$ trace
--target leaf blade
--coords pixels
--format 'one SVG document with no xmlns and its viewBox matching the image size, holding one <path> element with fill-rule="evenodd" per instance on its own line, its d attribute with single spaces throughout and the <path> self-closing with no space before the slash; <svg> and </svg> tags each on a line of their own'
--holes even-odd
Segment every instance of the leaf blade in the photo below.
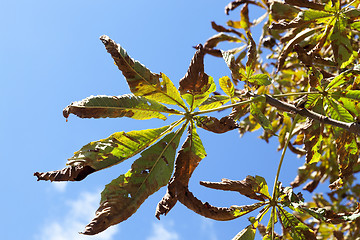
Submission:
<svg viewBox="0 0 360 240">
<path fill-rule="evenodd" d="M 141 96 L 137 96 L 130 94 L 125 94 L 117 97 L 113 96 L 100 95 L 96 96 L 91 96 L 80 101 L 72 103 L 63 110 L 63 114 L 66 119 L 71 113 L 81 118 L 112 118 L 127 117 L 136 119 L 140 120 L 144 120 L 154 118 L 158 118 L 166 121 L 166 117 L 160 112 L 174 113 L 175 114 L 179 112 L 176 110 L 172 110 L 157 102 L 146 98 Z"/>
<path fill-rule="evenodd" d="M 117 224 L 125 220 L 135 213 L 142 203 L 151 195 L 167 184 L 173 171 L 176 150 L 178 146 L 184 127 L 176 133 L 170 133 L 153 146 L 143 152 L 140 158 L 135 161 L 129 171 L 116 179 L 106 186 L 102 194 L 100 205 L 96 213 L 96 217 L 86 226 L 83 234 L 88 235 L 93 235 L 105 230 L 110 226 Z"/>
</svg>

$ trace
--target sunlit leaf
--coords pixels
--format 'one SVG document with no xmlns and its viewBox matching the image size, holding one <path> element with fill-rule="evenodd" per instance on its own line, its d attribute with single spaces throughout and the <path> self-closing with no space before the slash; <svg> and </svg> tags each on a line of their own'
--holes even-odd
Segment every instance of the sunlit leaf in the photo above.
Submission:
<svg viewBox="0 0 360 240">
<path fill-rule="evenodd" d="M 89 235 L 93 235 L 103 231 L 110 226 L 121 222 L 125 220 L 135 213 L 142 203 L 151 195 L 167 184 L 173 171 L 175 155 L 183 130 L 183 128 L 175 133 L 171 133 L 167 135 L 157 143 L 148 149 L 141 153 L 141 157 L 132 164 L 131 168 L 127 173 L 120 176 L 106 186 L 101 195 L 101 199 L 100 206 L 96 212 L 96 217 L 87 225 L 83 234 Z"/>
<path fill-rule="evenodd" d="M 216 86 L 214 81 L 212 77 L 208 77 L 208 83 L 205 85 L 203 87 L 199 93 L 186 93 L 181 96 L 186 100 L 186 101 L 191 108 L 192 109 L 194 109 L 204 102 L 209 96 L 212 93 L 216 90 Z"/>
<path fill-rule="evenodd" d="M 239 217 L 255 210 L 266 204 L 265 202 L 258 202 L 250 205 L 236 206 L 231 206 L 231 209 L 233 209 L 233 212 L 234 216 Z"/>
<path fill-rule="evenodd" d="M 227 95 L 230 97 L 233 97 L 234 95 L 234 86 L 232 82 L 228 76 L 224 76 L 219 79 L 219 84 L 221 88 L 225 93 Z"/>
<path fill-rule="evenodd" d="M 222 51 L 222 55 L 224 60 L 231 72 L 232 76 L 232 78 L 237 80 L 241 80 L 247 76 L 242 75 L 241 72 L 241 67 L 240 65 L 236 63 L 234 55 L 228 51 Z"/>
<path fill-rule="evenodd" d="M 266 86 L 270 84 L 271 84 L 271 80 L 269 76 L 266 74 L 258 74 L 254 75 L 247 79 L 247 81 L 249 81 L 251 83 L 258 85 L 262 85 Z"/>
<path fill-rule="evenodd" d="M 271 124 L 269 120 L 261 111 L 256 105 L 252 103 L 250 108 L 250 112 L 251 114 L 263 128 L 265 130 L 267 130 L 272 131 L 273 129 Z"/>
<path fill-rule="evenodd" d="M 352 80 L 355 76 L 359 75 L 360 73 L 359 69 L 355 68 L 353 69 L 347 70 L 338 75 L 332 79 L 330 83 L 327 85 L 326 90 L 334 89 L 338 87 L 343 85 L 343 84 L 347 83 Z"/>
<path fill-rule="evenodd" d="M 226 34 L 222 32 L 221 32 L 217 34 L 208 39 L 206 43 L 205 42 L 204 47 L 211 48 L 213 48 L 217 46 L 220 42 L 225 42 L 223 41 L 230 42 L 243 42 L 242 40 L 236 37 L 234 37 L 230 35 Z"/>
<path fill-rule="evenodd" d="M 346 122 L 353 122 L 354 120 L 352 115 L 340 104 L 336 103 L 333 99 L 327 98 L 326 98 L 324 102 L 324 106 L 327 112 L 333 119 Z"/>
<path fill-rule="evenodd" d="M 197 126 L 206 130 L 209 131 L 216 133 L 224 133 L 235 129 L 239 127 L 238 126 L 234 119 L 230 116 L 226 116 L 220 119 L 220 120 L 214 117 L 206 116 L 196 116 L 195 118 L 196 124 Z"/>
<path fill-rule="evenodd" d="M 98 141 L 92 142 L 82 147 L 79 151 L 75 152 L 73 157 L 69 158 L 67 165 L 71 165 L 70 166 L 62 170 L 43 173 L 35 173 L 39 180 L 64 181 L 80 181 L 93 172 L 103 169 L 122 162 L 140 152 L 152 144 L 165 134 L 172 130 L 175 125 L 171 126 L 165 126 L 160 128 L 135 131 L 114 133 L 110 137 Z"/>
<path fill-rule="evenodd" d="M 280 219 L 283 226 L 285 230 L 290 230 L 289 232 L 291 236 L 294 240 L 316 240 L 316 237 L 314 233 L 311 229 L 301 222 L 292 214 L 288 212 L 283 208 L 279 206 L 278 211 L 279 216 L 280 214 Z"/>
<path fill-rule="evenodd" d="M 334 14 L 329 12 L 316 10 L 310 9 L 307 10 L 302 12 L 302 17 L 305 21 L 318 20 L 322 18 L 326 18 L 333 16 L 333 15 Z"/>
<path fill-rule="evenodd" d="M 357 163 L 359 155 L 359 151 L 356 140 L 356 136 L 354 134 L 350 133 L 347 131 L 342 131 L 342 133 L 337 139 L 336 137 L 337 156 L 337 160 L 339 165 L 340 171 L 340 177 L 347 177 L 352 175 L 353 173 L 353 168 L 356 163 Z"/>
<path fill-rule="evenodd" d="M 179 152 L 176 158 L 174 175 L 168 187 L 168 191 L 162 199 L 158 204 L 155 215 L 160 220 L 160 215 L 168 213 L 177 202 L 176 189 L 174 190 L 173 186 L 187 187 L 191 176 L 198 165 L 202 159 L 206 157 L 206 153 L 204 147 L 200 138 L 196 131 L 196 128 L 191 124 L 188 135 Z M 176 192 L 169 193 L 169 188 Z M 187 194 L 191 194 L 189 191 Z M 229 215 L 232 213 L 228 213 Z"/>
<path fill-rule="evenodd" d="M 340 16 L 337 19 L 334 26 L 330 37 L 332 49 L 333 49 L 334 57 L 340 68 L 344 68 L 345 67 L 349 64 L 348 61 L 352 55 L 353 51 L 352 46 L 350 40 L 347 35 L 347 28 L 346 30 L 347 19 L 344 18 Z"/>
<path fill-rule="evenodd" d="M 215 95 L 208 98 L 200 105 L 199 106 L 199 110 L 203 110 L 212 109 L 219 107 L 230 101 L 231 98 L 228 96 L 219 95 Z"/>
<path fill-rule="evenodd" d="M 89 97 L 81 101 L 74 102 L 68 106 L 64 109 L 63 113 L 66 118 L 71 114 L 76 115 L 81 118 L 105 118 L 107 117 L 112 118 L 127 117 L 142 120 L 154 118 L 159 118 L 164 120 L 167 118 L 160 112 L 167 113 L 178 113 L 178 110 L 169 109 L 163 105 L 155 101 L 139 96 L 135 96 L 131 94 L 125 94 L 127 95 L 115 96 L 108 96 L 102 95 Z"/>
<path fill-rule="evenodd" d="M 147 98 L 155 100 L 163 103 L 170 104 L 175 104 L 184 107 L 182 100 L 178 98 L 178 94 L 173 89 L 173 85 L 169 79 L 163 74 L 161 75 L 157 74 L 153 73 L 143 65 L 139 62 L 131 58 L 125 50 L 118 44 L 117 44 L 107 36 L 103 34 L 100 38 L 107 50 L 111 55 L 119 69 L 123 74 L 126 79 L 132 93 L 138 96 L 146 96 Z M 162 75 L 164 81 L 160 82 L 160 79 Z"/>
<path fill-rule="evenodd" d="M 250 27 L 249 14 L 248 4 L 246 2 L 240 12 L 240 25 L 242 29 L 248 30 Z"/>
<path fill-rule="evenodd" d="M 252 224 L 248 226 L 236 235 L 232 240 L 251 240 L 255 239 L 256 227 Z"/>
</svg>

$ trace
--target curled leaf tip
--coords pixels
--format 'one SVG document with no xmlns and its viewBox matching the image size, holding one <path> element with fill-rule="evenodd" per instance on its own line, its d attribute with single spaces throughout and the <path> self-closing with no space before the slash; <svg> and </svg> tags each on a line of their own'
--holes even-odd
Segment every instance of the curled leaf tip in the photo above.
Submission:
<svg viewBox="0 0 360 240">
<path fill-rule="evenodd" d="M 96 170 L 89 166 L 69 166 L 61 170 L 52 171 L 48 172 L 35 172 L 34 175 L 38 178 L 37 181 L 43 180 L 48 181 L 48 180 L 53 181 L 80 181 L 82 180 L 90 174 L 94 172 Z"/>
</svg>

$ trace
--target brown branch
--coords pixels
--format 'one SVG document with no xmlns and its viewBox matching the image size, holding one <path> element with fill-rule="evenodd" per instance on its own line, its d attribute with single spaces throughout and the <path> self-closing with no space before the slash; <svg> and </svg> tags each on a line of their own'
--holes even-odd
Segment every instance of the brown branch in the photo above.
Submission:
<svg viewBox="0 0 360 240">
<path fill-rule="evenodd" d="M 322 115 L 312 111 L 305 108 L 298 108 L 288 103 L 283 102 L 272 97 L 266 94 L 265 93 L 266 101 L 266 102 L 272 106 L 278 108 L 276 109 L 288 112 L 293 112 L 300 115 L 320 122 L 321 123 L 330 125 L 344 129 L 352 133 L 354 133 L 360 135 L 360 124 L 356 123 L 357 122 L 350 123 L 339 121 Z"/>
</svg>

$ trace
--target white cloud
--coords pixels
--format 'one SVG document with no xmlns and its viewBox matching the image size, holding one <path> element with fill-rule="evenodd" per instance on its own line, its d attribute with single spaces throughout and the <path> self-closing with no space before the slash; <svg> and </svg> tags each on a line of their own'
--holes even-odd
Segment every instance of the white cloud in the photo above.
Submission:
<svg viewBox="0 0 360 240">
<path fill-rule="evenodd" d="M 209 219 L 207 218 L 201 217 L 202 221 L 201 222 L 201 226 L 202 234 L 206 236 L 206 239 L 213 240 L 217 240 L 216 232 L 214 226 L 214 220 Z"/>
<path fill-rule="evenodd" d="M 152 233 L 151 234 L 146 240 L 178 240 L 179 238 L 178 234 L 174 231 L 170 229 L 172 224 L 169 224 L 171 225 L 166 227 L 161 223 L 153 223 L 152 229 Z"/>
<path fill-rule="evenodd" d="M 64 193 L 68 184 L 69 183 L 64 181 L 62 182 L 53 182 L 51 183 L 52 185 L 55 189 L 55 190 L 59 192 Z"/>
<path fill-rule="evenodd" d="M 79 234 L 79 230 L 80 231 L 84 230 L 84 228 L 92 219 L 95 215 L 95 212 L 98 207 L 99 203 L 99 192 L 94 193 L 82 193 L 78 199 L 74 201 L 67 202 L 68 207 L 69 205 L 68 211 L 65 215 L 63 219 L 56 220 L 45 224 L 36 238 L 36 239 L 41 240 L 112 240 L 114 236 L 119 230 L 119 226 L 113 226 L 109 228 L 103 232 L 98 234 L 94 236 L 87 236 Z"/>
</svg>

